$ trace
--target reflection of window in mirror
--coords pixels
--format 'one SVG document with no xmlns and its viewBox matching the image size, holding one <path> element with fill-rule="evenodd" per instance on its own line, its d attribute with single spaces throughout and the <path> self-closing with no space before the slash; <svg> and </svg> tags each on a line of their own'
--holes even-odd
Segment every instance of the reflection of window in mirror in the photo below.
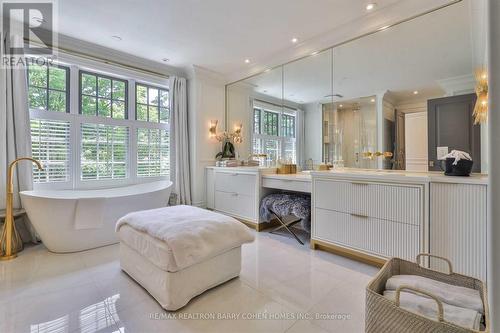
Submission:
<svg viewBox="0 0 500 333">
<path fill-rule="evenodd" d="M 267 154 L 267 165 L 275 165 L 279 161 L 283 161 L 289 163 L 296 163 L 296 142 L 297 110 L 292 108 L 279 106 L 261 101 L 254 101 L 253 133 L 252 144 L 252 154 Z"/>
</svg>

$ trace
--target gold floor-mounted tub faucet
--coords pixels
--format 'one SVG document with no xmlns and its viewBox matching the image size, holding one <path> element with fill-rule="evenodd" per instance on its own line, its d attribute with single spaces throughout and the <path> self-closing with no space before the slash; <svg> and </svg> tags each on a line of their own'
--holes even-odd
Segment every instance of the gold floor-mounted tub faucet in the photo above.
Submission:
<svg viewBox="0 0 500 333">
<path fill-rule="evenodd" d="M 14 223 L 13 210 L 13 194 L 14 190 L 13 183 L 13 179 L 14 167 L 19 161 L 28 160 L 36 164 L 39 170 L 44 170 L 40 162 L 32 158 L 27 157 L 23 157 L 17 159 L 10 163 L 7 174 L 6 204 L 6 215 L 0 238 L 0 260 L 9 260 L 14 259 L 17 255 L 18 249 L 22 248 L 22 243 Z M 17 243 L 21 241 L 20 245 Z"/>
</svg>

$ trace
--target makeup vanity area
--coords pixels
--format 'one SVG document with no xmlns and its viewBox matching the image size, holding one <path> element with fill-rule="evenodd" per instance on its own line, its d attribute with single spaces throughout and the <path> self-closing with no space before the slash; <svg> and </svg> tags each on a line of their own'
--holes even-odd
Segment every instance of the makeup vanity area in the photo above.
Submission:
<svg viewBox="0 0 500 333">
<path fill-rule="evenodd" d="M 470 177 L 448 177 L 439 172 L 409 172 L 405 171 L 345 169 L 334 171 L 316 171 L 287 175 L 275 174 L 275 168 L 246 167 L 231 168 L 219 167 L 207 167 L 207 188 L 208 208 L 228 214 L 242 220 L 259 231 L 269 227 L 259 221 L 259 202 L 268 193 L 287 191 L 311 193 L 312 203 L 312 224 L 311 247 L 325 249 L 378 265 L 383 264 L 386 259 L 394 256 L 412 260 L 421 252 L 428 252 L 451 259 L 457 272 L 486 279 L 486 251 L 487 175 L 475 174 Z M 461 261 L 464 253 L 475 260 Z M 432 263 L 438 268 L 440 262 Z"/>
<path fill-rule="evenodd" d="M 206 167 L 207 207 L 234 216 L 259 231 L 269 226 L 259 221 L 259 204 L 267 194 L 285 191 L 311 194 L 312 227 L 310 244 L 312 248 L 323 249 L 378 265 L 394 256 L 413 261 L 418 253 L 427 252 L 450 259 L 456 272 L 486 280 L 487 199 L 488 177 L 477 172 L 468 177 L 447 177 L 439 170 L 439 156 L 455 148 L 471 153 L 476 171 L 487 170 L 487 127 L 475 124 L 472 114 L 475 104 L 474 73 L 484 60 L 480 19 L 474 18 L 474 2 L 464 1 L 414 19 L 271 69 L 226 86 L 226 114 L 224 122 L 227 131 L 238 126 L 241 136 L 235 146 L 239 156 L 266 155 L 265 167 Z M 308 170 L 295 174 L 276 174 L 277 160 L 291 161 L 300 170 Z M 438 261 L 430 260 L 427 264 L 434 268 L 446 270 Z"/>
</svg>

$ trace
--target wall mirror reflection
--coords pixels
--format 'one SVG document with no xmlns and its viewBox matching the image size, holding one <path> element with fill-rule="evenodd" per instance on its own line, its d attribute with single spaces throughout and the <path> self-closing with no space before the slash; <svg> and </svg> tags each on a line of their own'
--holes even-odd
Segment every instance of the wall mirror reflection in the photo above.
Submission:
<svg viewBox="0 0 500 333">
<path fill-rule="evenodd" d="M 303 169 L 332 168 L 343 167 L 369 169 L 388 169 L 418 171 L 441 170 L 441 158 L 453 149 L 463 150 L 471 154 L 474 161 L 474 171 L 479 172 L 487 167 L 486 125 L 474 124 L 473 112 L 476 101 L 474 89 L 476 83 L 475 74 L 486 62 L 486 41 L 484 20 L 480 16 L 476 1 L 464 1 L 310 56 L 284 65 L 227 86 L 227 125 L 243 124 L 244 140 L 237 148 L 242 158 L 252 155 L 265 156 L 265 165 L 276 165 L 279 161 L 296 164 Z"/>
</svg>

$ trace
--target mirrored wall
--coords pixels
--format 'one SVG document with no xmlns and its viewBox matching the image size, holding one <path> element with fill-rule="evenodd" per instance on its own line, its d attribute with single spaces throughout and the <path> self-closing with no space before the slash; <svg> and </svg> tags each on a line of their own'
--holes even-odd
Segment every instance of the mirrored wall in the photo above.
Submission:
<svg viewBox="0 0 500 333">
<path fill-rule="evenodd" d="M 465 0 L 455 4 L 321 52 L 226 86 L 226 121 L 228 130 L 241 124 L 243 140 L 235 146 L 241 159 L 246 159 L 253 155 L 264 156 L 269 166 L 279 161 L 296 163 L 303 169 L 317 168 L 322 165 L 333 167 L 428 170 L 436 158 L 440 140 L 428 140 L 436 135 L 429 128 L 453 139 L 453 133 L 449 134 L 433 122 L 456 122 L 453 117 L 467 117 L 466 113 L 439 113 L 439 107 L 456 101 L 453 97 L 468 96 L 468 105 L 474 105 L 475 70 L 486 64 L 486 39 L 483 12 L 473 0 Z M 471 151 L 475 160 L 484 160 L 485 133 L 478 151 Z M 478 131 L 485 130 L 484 126 L 476 125 Z M 456 147 L 468 144 L 463 139 Z M 471 132 L 469 141 L 476 140 Z M 437 119 L 429 119 L 430 114 Z M 431 106 L 437 109 L 429 111 Z"/>
</svg>

